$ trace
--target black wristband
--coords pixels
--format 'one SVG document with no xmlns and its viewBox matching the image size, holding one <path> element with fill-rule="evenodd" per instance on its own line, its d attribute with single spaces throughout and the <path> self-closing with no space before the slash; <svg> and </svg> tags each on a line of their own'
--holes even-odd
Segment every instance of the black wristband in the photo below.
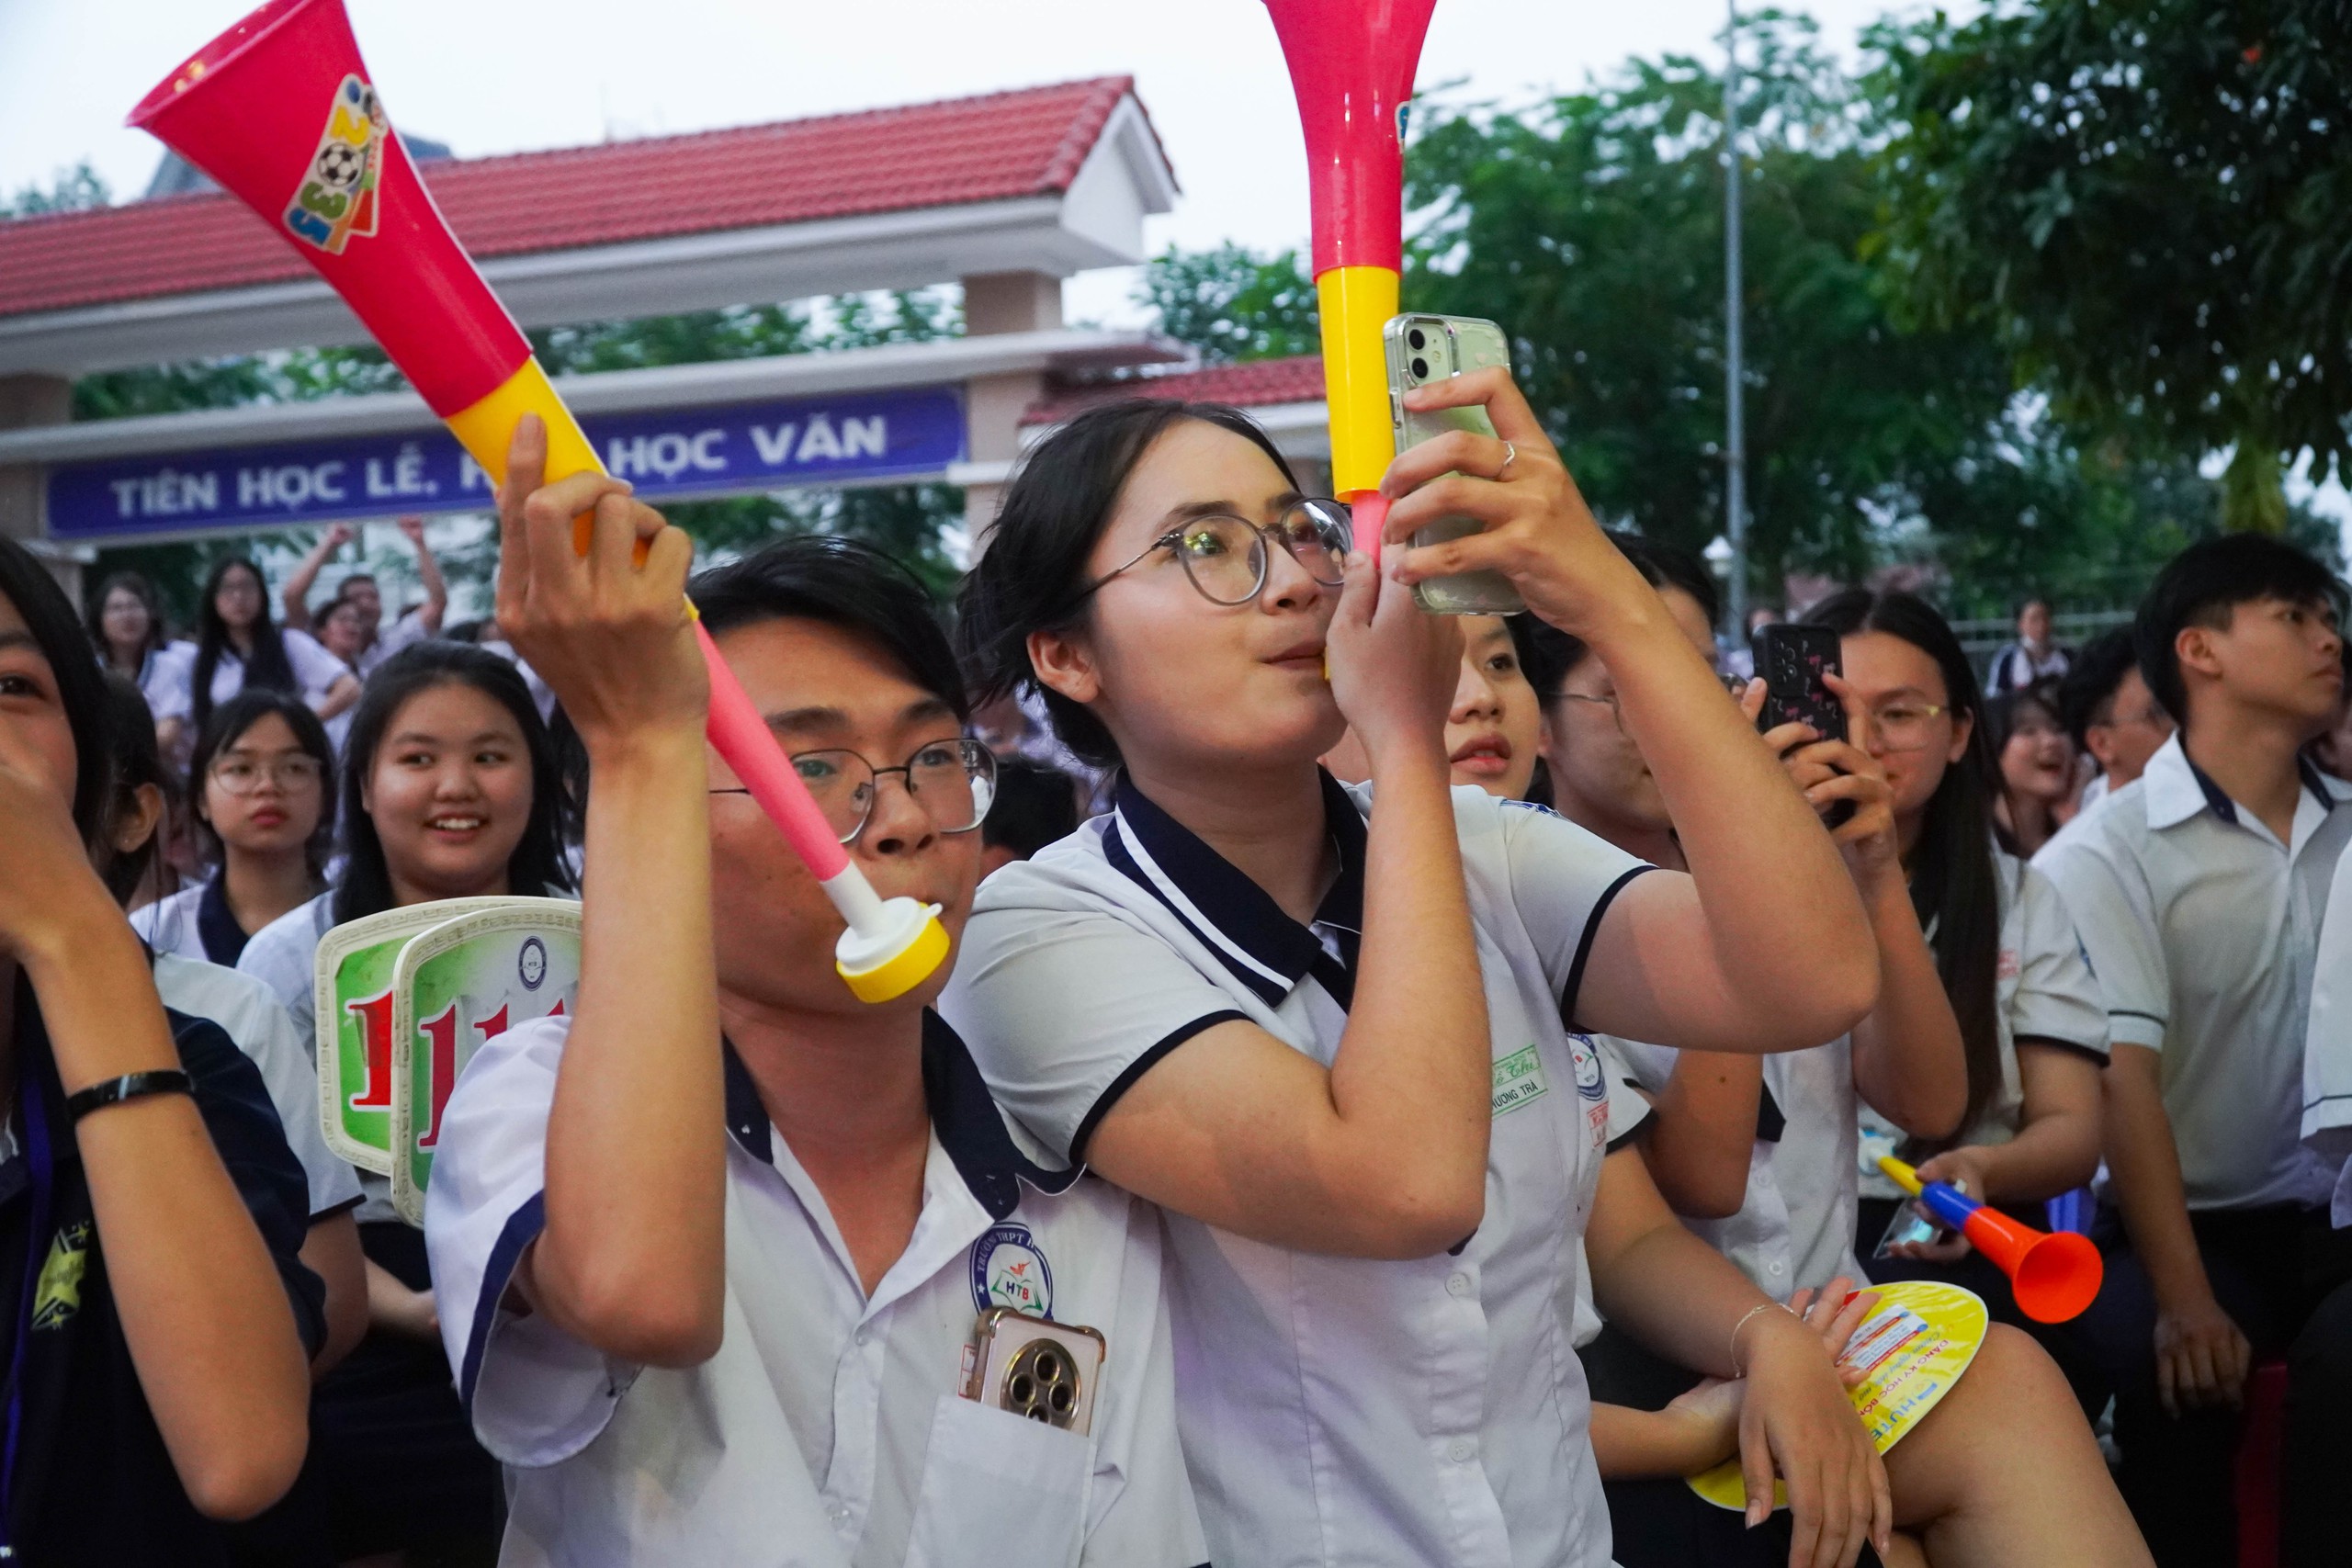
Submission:
<svg viewBox="0 0 2352 1568">
<path fill-rule="evenodd" d="M 70 1117 L 75 1122 L 96 1111 L 119 1102 L 161 1093 L 192 1094 L 194 1085 L 188 1074 L 176 1068 L 136 1073 L 102 1081 L 69 1095 L 64 1102 Z"/>
</svg>

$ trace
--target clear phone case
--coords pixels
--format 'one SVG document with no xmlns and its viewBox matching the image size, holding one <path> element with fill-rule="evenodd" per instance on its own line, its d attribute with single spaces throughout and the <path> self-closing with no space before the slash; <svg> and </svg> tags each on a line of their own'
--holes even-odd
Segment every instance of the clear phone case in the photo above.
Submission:
<svg viewBox="0 0 2352 1568">
<path fill-rule="evenodd" d="M 1397 450 L 1401 452 L 1451 430 L 1465 430 L 1489 436 L 1496 434 L 1483 407 L 1408 413 L 1401 395 L 1414 387 L 1489 367 L 1510 365 L 1509 343 L 1498 324 L 1483 319 L 1407 313 L 1391 319 L 1383 333 Z M 1517 591 L 1501 572 L 1482 571 L 1429 580 L 1415 587 L 1416 602 L 1427 612 L 1450 615 L 1518 614 L 1526 608 Z M 1443 520 L 1417 531 L 1412 541 L 1419 547 L 1478 532 L 1480 525 L 1466 517 Z"/>
</svg>

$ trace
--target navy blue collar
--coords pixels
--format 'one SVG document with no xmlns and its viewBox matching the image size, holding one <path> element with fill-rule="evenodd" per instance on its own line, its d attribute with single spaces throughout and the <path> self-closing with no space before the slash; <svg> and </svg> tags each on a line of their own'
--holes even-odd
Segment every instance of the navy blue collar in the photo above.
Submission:
<svg viewBox="0 0 2352 1568">
<path fill-rule="evenodd" d="M 225 868 L 217 872 L 204 886 L 198 900 L 197 921 L 200 942 L 209 962 L 223 966 L 234 968 L 249 938 L 237 920 L 225 897 Z"/>
<path fill-rule="evenodd" d="M 1363 865 L 1367 836 L 1366 818 L 1329 772 L 1319 773 L 1327 830 L 1337 852 L 1340 874 L 1317 908 L 1314 922 L 1334 929 L 1342 956 L 1335 961 L 1311 929 L 1294 920 L 1262 888 L 1148 798 L 1123 773 L 1117 789 L 1114 822 L 1102 840 L 1110 863 L 1155 897 L 1246 986 L 1271 1007 L 1278 1005 L 1311 974 L 1343 1009 L 1351 1004 L 1353 976 L 1363 921 Z"/>
<path fill-rule="evenodd" d="M 933 1134 L 977 1201 L 999 1222 L 1016 1212 L 1023 1182 L 1050 1195 L 1069 1190 L 1083 1169 L 1048 1170 L 1029 1160 L 1013 1142 L 1001 1113 L 960 1036 L 936 1013 L 926 1009 L 922 1018 L 922 1081 Z M 722 1039 L 725 1108 L 728 1129 L 741 1147 L 764 1163 L 774 1164 L 773 1125 L 752 1077 L 730 1042 Z"/>
<path fill-rule="evenodd" d="M 2219 819 L 2234 826 L 2241 823 L 2237 804 L 2188 755 L 2183 746 L 2182 757 L 2210 808 Z M 2305 788 L 2318 803 L 2324 812 L 2332 811 L 2336 803 L 2324 777 L 2308 755 L 2299 753 L 2297 759 L 2299 776 Z"/>
</svg>

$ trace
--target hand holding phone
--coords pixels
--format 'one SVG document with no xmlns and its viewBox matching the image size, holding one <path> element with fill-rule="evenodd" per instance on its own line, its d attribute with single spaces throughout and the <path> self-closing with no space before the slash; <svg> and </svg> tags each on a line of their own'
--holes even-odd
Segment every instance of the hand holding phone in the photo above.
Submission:
<svg viewBox="0 0 2352 1568">
<path fill-rule="evenodd" d="M 1767 733 L 1783 724 L 1797 723 L 1811 727 L 1822 739 L 1848 739 L 1847 716 L 1841 700 L 1829 687 L 1826 676 L 1843 673 L 1839 635 L 1829 628 L 1799 623 L 1774 623 L 1758 629 L 1755 638 L 1756 670 L 1767 691 L 1757 722 L 1759 732 Z M 1854 805 L 1849 800 L 1834 806 L 1824 820 L 1834 830 L 1853 817 Z"/>
<path fill-rule="evenodd" d="M 1481 319 L 1405 313 L 1390 320 L 1383 333 L 1396 447 L 1401 452 L 1454 429 L 1492 437 L 1497 434 L 1484 408 L 1476 406 L 1423 412 L 1408 412 L 1403 405 L 1403 394 L 1411 389 L 1491 366 L 1510 367 L 1509 344 L 1498 324 Z M 1414 587 L 1415 600 L 1424 611 L 1445 615 L 1518 614 L 1526 607 L 1520 594 L 1503 572 L 1488 570 L 1429 579 Z M 1479 532 L 1476 519 L 1455 516 L 1417 530 L 1412 542 L 1419 548 Z"/>
</svg>

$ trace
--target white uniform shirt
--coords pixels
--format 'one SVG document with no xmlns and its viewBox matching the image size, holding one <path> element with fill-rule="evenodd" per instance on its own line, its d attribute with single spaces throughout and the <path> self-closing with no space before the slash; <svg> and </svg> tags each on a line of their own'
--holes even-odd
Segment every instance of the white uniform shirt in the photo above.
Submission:
<svg viewBox="0 0 2352 1568">
<path fill-rule="evenodd" d="M 1452 793 L 1492 1036 L 1494 1116 L 1483 1224 L 1453 1252 L 1404 1262 L 1312 1255 L 1253 1241 L 1182 1216 L 1168 1214 L 1180 1422 L 1214 1562 L 1257 1565 L 1449 1563 L 1463 1568 L 1599 1567 L 1609 1560 L 1610 1524 L 1589 1437 L 1589 1400 L 1568 1333 L 1583 1233 L 1607 1139 L 1608 1097 L 1598 1056 L 1566 1029 L 1594 931 L 1612 897 L 1644 865 L 1547 811 L 1460 788 Z M 1312 929 L 1293 921 L 1258 886 L 1127 784 L 1113 812 L 982 886 L 943 1009 L 964 1034 L 1000 1101 L 1055 1155 L 1078 1157 L 1099 1118 L 1152 1064 L 1211 1025 L 1245 1018 L 1321 1064 L 1332 1061 L 1347 1020 L 1362 915 L 1366 791 L 1325 781 L 1326 816 L 1342 869 Z"/>
<path fill-rule="evenodd" d="M 295 628 L 279 629 L 297 695 L 306 704 L 317 707 L 338 679 L 353 671 L 308 634 Z M 185 716 L 193 714 L 193 682 L 198 649 L 194 642 L 176 642 L 164 651 L 168 669 L 158 672 L 158 683 L 166 686 L 173 713 Z M 211 706 L 218 707 L 237 694 L 244 685 L 245 663 L 233 647 L 224 645 L 215 664 L 211 682 Z"/>
<path fill-rule="evenodd" d="M 2106 1005 L 2064 902 L 2045 874 L 1996 846 L 1993 852 L 2000 907 L 1995 1014 L 2002 1083 L 1975 1124 L 1959 1138 L 1961 1144 L 1990 1146 L 2012 1140 L 2021 1126 L 2023 1095 L 2016 1046 L 2018 1041 L 2076 1051 L 2105 1067 L 2109 1055 Z M 1864 1196 L 1898 1199 L 1903 1193 L 1876 1166 L 1880 1156 L 1897 1154 L 1906 1135 L 1866 1105 L 1860 1108 L 1860 1180 Z"/>
<path fill-rule="evenodd" d="M 143 657 L 137 682 L 155 720 L 190 717 L 187 673 L 192 667 L 196 648 L 193 642 L 175 639 L 149 650 Z"/>
<path fill-rule="evenodd" d="M 1627 1145 L 1649 1121 L 1654 1111 L 1650 1101 L 1630 1077 L 1611 1069 L 1611 1059 L 1605 1046 L 1611 1036 L 1594 1035 L 1582 1037 L 1600 1056 L 1607 1077 L 1608 1098 L 1607 1153 L 1614 1154 Z M 1572 1322 L 1572 1342 L 1578 1350 L 1590 1344 L 1605 1325 L 1595 1303 L 1588 1259 L 1580 1235 Z"/>
<path fill-rule="evenodd" d="M 2190 762 L 2177 734 L 2155 753 L 2142 778 L 2110 795 L 2076 838 L 2045 846 L 2033 863 L 2052 880 L 2072 915 L 2107 1002 L 2112 1041 L 2160 1051 L 2162 1089 L 2191 1211 L 2327 1201 L 2335 1171 L 2301 1142 L 2304 1041 L 2320 925 L 2335 869 L 2352 836 L 2351 786 L 2303 765 L 2304 784 L 2286 844 Z"/>
<path fill-rule="evenodd" d="M 509 1467 L 504 1565 L 758 1564 L 811 1568 L 1188 1568 L 1205 1560 L 1175 1431 L 1170 1344 L 1160 1287 L 1160 1227 L 1150 1207 L 1098 1181 L 1043 1171 L 1021 1156 L 962 1044 L 934 1019 L 925 1021 L 924 1078 L 933 1121 L 922 1211 L 908 1247 L 868 1299 L 832 1215 L 766 1114 L 747 1071 L 727 1052 L 726 1294 L 720 1349 L 692 1369 L 643 1368 L 607 1357 L 537 1316 L 503 1305 L 516 1261 L 542 1227 L 546 1129 L 569 1019 L 525 1023 L 485 1043 L 451 1094 L 427 1200 L 426 1235 L 447 1350 L 480 1441 Z M 982 1308 L 1000 1303 L 1102 1331 L 1108 1348 L 1089 1438 L 1052 1428 L 958 1396 L 963 1355 Z"/>
<path fill-rule="evenodd" d="M 237 971 L 261 980 L 278 997 L 295 1028 L 315 1071 L 316 1055 L 314 964 L 319 941 L 334 924 L 332 889 L 279 918 L 251 937 L 238 961 Z M 375 1172 L 353 1168 L 366 1199 L 356 1216 L 362 1224 L 397 1220 L 400 1216 L 391 1201 L 389 1179 Z"/>
<path fill-rule="evenodd" d="M 1742 1208 L 1731 1216 L 1713 1220 L 1684 1219 L 1686 1226 L 1728 1258 L 1766 1294 L 1781 1301 L 1800 1287 L 1820 1287 L 1838 1276 L 1860 1277 L 1852 1245 L 1857 1223 L 1858 1095 L 1854 1087 L 1850 1036 L 1842 1036 L 1828 1044 L 1764 1056 L 1758 1127 Z M 1603 1036 L 1601 1047 L 1615 1077 L 1630 1077 L 1653 1098 L 1662 1093 L 1680 1054 L 1673 1048 Z"/>
<path fill-rule="evenodd" d="M 160 951 L 155 953 L 153 972 L 157 991 L 166 1008 L 215 1022 L 256 1066 L 282 1125 L 287 1144 L 303 1168 L 309 1186 L 312 1221 L 357 1206 L 363 1196 L 354 1168 L 327 1150 L 321 1125 L 319 1091 L 311 1055 L 282 1007 L 266 986 L 249 976 L 198 959 Z"/>
<path fill-rule="evenodd" d="M 2326 1166 L 2339 1168 L 2332 1203 L 2332 1222 L 2338 1228 L 2352 1224 L 2352 846 L 2339 861 L 2319 934 L 2308 1021 L 2301 1133 Z"/>
<path fill-rule="evenodd" d="M 423 607 L 408 611 L 388 626 L 379 626 L 377 639 L 358 653 L 354 662 L 356 673 L 364 681 L 390 657 L 406 648 L 427 639 L 431 635 L 425 626 Z"/>
<path fill-rule="evenodd" d="M 205 880 L 130 912 L 132 928 L 154 950 L 232 967 L 237 964 L 247 939 L 227 903 L 220 871 Z"/>
</svg>

